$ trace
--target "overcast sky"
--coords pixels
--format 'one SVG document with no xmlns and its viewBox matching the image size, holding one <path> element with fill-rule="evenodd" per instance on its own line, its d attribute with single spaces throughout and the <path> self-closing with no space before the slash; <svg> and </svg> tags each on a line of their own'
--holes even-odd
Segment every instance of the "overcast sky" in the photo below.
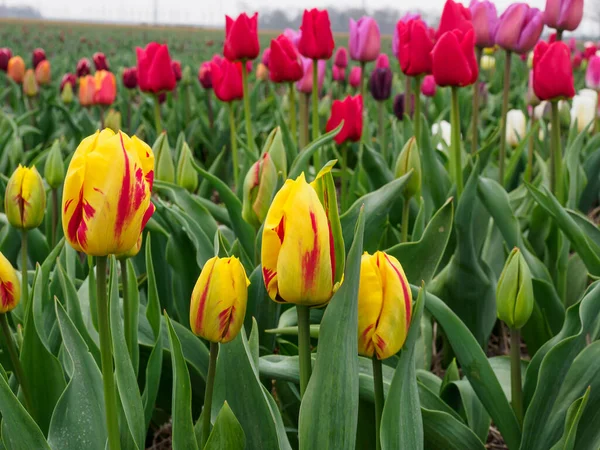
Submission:
<svg viewBox="0 0 600 450">
<path fill-rule="evenodd" d="M 360 7 L 366 3 L 371 10 L 386 6 L 404 11 L 413 10 L 417 8 L 428 11 L 441 11 L 444 1 L 440 0 L 281 0 L 270 0 L 100 0 L 0 0 L 7 5 L 17 5 L 28 4 L 40 10 L 44 16 L 49 18 L 84 19 L 95 19 L 103 21 L 153 22 L 153 4 L 157 1 L 159 22 L 199 25 L 209 25 L 220 26 L 224 24 L 224 14 L 235 15 L 243 11 L 250 12 L 263 10 L 274 7 L 295 11 L 310 7 L 324 8 L 328 6 L 347 7 Z M 500 13 L 513 1 L 509 0 L 495 0 Z M 545 0 L 530 0 L 528 3 L 541 9 L 545 7 Z M 598 26 L 588 22 L 583 30 L 596 30 Z M 590 8 L 593 3 L 600 3 L 598 0 L 584 0 Z M 463 0 L 462 3 L 468 4 L 470 0 Z"/>
</svg>

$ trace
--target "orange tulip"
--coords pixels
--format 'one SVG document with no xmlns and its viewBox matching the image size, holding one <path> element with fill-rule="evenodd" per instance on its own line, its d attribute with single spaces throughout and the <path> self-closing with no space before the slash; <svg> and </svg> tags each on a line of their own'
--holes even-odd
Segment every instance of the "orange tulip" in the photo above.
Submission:
<svg viewBox="0 0 600 450">
<path fill-rule="evenodd" d="M 94 96 L 94 104 L 107 105 L 111 105 L 114 101 L 116 97 L 116 79 L 113 73 L 105 70 L 100 70 L 95 73 L 94 80 L 95 87 Z"/>
<path fill-rule="evenodd" d="M 7 73 L 10 78 L 17 83 L 22 83 L 25 73 L 25 64 L 23 59 L 19 56 L 15 56 L 9 59 Z"/>
<path fill-rule="evenodd" d="M 89 106 L 93 105 L 94 99 L 95 87 L 95 83 L 94 79 L 91 75 L 87 75 L 80 78 L 79 81 L 79 101 L 82 106 Z"/>
<path fill-rule="evenodd" d="M 51 79 L 51 68 L 49 60 L 44 60 L 38 64 L 35 70 L 35 76 L 36 80 L 39 85 L 46 85 L 50 83 Z"/>
</svg>

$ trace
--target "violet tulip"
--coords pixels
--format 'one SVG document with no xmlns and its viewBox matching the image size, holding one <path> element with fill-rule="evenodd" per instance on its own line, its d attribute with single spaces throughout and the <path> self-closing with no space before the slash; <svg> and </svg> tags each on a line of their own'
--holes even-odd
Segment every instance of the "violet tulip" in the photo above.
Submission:
<svg viewBox="0 0 600 450">
<path fill-rule="evenodd" d="M 354 60 L 364 63 L 374 61 L 380 53 L 381 42 L 379 26 L 373 18 L 364 16 L 357 21 L 349 19 L 350 36 L 349 41 L 349 47 L 350 57 Z"/>
<path fill-rule="evenodd" d="M 578 27 L 582 20 L 583 15 L 584 1 L 582 0 L 547 0 L 543 18 L 546 25 L 561 31 L 565 30 L 569 31 L 573 31 Z"/>
<path fill-rule="evenodd" d="M 476 46 L 480 48 L 493 47 L 495 44 L 495 32 L 498 21 L 497 11 L 494 3 L 488 0 L 472 0 L 469 7 L 471 14 L 472 24 L 475 31 L 476 41 Z"/>
<path fill-rule="evenodd" d="M 589 60 L 587 68 L 586 73 L 585 79 L 586 87 L 596 90 L 600 90 L 600 56 L 594 55 Z"/>
<path fill-rule="evenodd" d="M 527 3 L 514 3 L 508 7 L 506 11 L 500 16 L 495 34 L 495 40 L 496 44 L 508 51 L 512 51 L 521 54 L 525 54 L 532 50 L 538 41 L 544 27 L 543 14 L 539 9 L 530 7 Z"/>
</svg>

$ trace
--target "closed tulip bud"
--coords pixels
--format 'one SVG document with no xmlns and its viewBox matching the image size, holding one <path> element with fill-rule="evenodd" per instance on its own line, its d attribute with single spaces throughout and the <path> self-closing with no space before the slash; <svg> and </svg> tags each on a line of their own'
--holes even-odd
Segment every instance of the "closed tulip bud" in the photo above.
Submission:
<svg viewBox="0 0 600 450">
<path fill-rule="evenodd" d="M 153 152 L 156 156 L 156 179 L 170 183 L 175 183 L 175 168 L 172 153 L 169 144 L 166 132 L 162 132 L 155 142 L 152 148 Z"/>
<path fill-rule="evenodd" d="M 335 46 L 329 16 L 327 10 L 320 10 L 316 9 L 304 10 L 302 22 L 300 29 L 301 34 L 298 43 L 298 49 L 301 55 L 310 59 L 321 59 L 326 60 L 331 58 Z"/>
<path fill-rule="evenodd" d="M 36 69 L 38 65 L 39 64 L 43 61 L 46 60 L 46 56 L 45 51 L 41 48 L 36 48 L 32 53 L 32 64 L 34 69 Z"/>
<path fill-rule="evenodd" d="M 301 59 L 303 67 L 303 75 L 301 79 L 297 81 L 296 86 L 297 90 L 304 93 L 308 94 L 312 93 L 313 85 L 313 60 L 303 57 Z M 319 93 L 322 90 L 324 82 L 326 69 L 326 61 L 320 59 L 317 64 L 318 84 L 318 89 Z"/>
<path fill-rule="evenodd" d="M 25 64 L 23 60 L 20 56 L 15 56 L 9 59 L 7 69 L 7 73 L 8 77 L 12 79 L 15 83 L 22 84 L 25 73 Z"/>
<path fill-rule="evenodd" d="M 244 321 L 247 303 L 249 281 L 244 268 L 238 258 L 234 257 L 220 258 L 216 256 L 207 261 L 200 274 L 192 293 L 190 308 L 190 328 L 195 335 L 214 343 L 226 343 L 231 341 L 237 336 L 241 329 Z"/>
<path fill-rule="evenodd" d="M 600 90 L 600 56 L 593 55 L 589 60 L 586 72 L 585 82 L 587 87 L 591 89 Z"/>
<path fill-rule="evenodd" d="M 547 26 L 560 30 L 574 31 L 578 27 L 583 18 L 584 0 L 547 0 L 544 15 L 544 21 Z"/>
<path fill-rule="evenodd" d="M 15 228 L 27 230 L 38 227 L 42 222 L 44 216 L 46 205 L 46 195 L 42 179 L 35 167 L 29 168 L 19 165 L 10 178 L 6 187 L 4 202 L 5 213 L 8 221 Z"/>
<path fill-rule="evenodd" d="M 396 30 L 398 47 L 397 51 L 401 69 L 405 75 L 412 76 L 431 74 L 432 68 L 432 59 L 431 52 L 434 46 L 434 40 L 430 35 L 426 24 L 420 18 L 412 19 L 407 22 L 401 21 L 397 23 Z"/>
<path fill-rule="evenodd" d="M 383 101 L 389 99 L 391 95 L 392 78 L 393 78 L 391 69 L 387 68 L 377 68 L 372 71 L 371 76 L 369 80 L 369 87 L 371 94 L 375 100 L 379 101 Z"/>
<path fill-rule="evenodd" d="M 8 68 L 8 63 L 9 61 L 12 57 L 12 51 L 8 48 L 0 48 L 0 70 L 6 72 Z"/>
<path fill-rule="evenodd" d="M 577 52 L 573 54 L 572 59 L 572 63 L 573 69 L 577 69 L 581 68 L 584 62 L 584 60 L 583 56 L 581 52 Z"/>
<path fill-rule="evenodd" d="M 44 60 L 36 67 L 35 72 L 35 76 L 36 80 L 39 85 L 46 85 L 50 83 L 51 77 L 51 68 L 49 60 Z"/>
<path fill-rule="evenodd" d="M 122 122 L 122 117 L 120 112 L 113 109 L 110 109 L 106 115 L 105 120 L 105 127 L 110 129 L 116 133 L 121 130 Z"/>
<path fill-rule="evenodd" d="M 334 65 L 332 69 L 332 79 L 337 82 L 344 82 L 345 80 L 345 68 L 337 67 L 339 66 Z"/>
<path fill-rule="evenodd" d="M 243 98 L 242 70 L 242 66 L 240 62 L 231 62 L 228 60 L 224 60 L 219 64 L 211 61 L 211 73 L 213 90 L 218 99 L 224 102 L 230 102 Z"/>
<path fill-rule="evenodd" d="M 62 184 L 65 178 L 65 170 L 63 158 L 59 140 L 55 140 L 46 159 L 44 170 L 44 177 L 51 188 L 56 189 Z"/>
<path fill-rule="evenodd" d="M 395 172 L 396 177 L 402 177 L 412 170 L 412 174 L 404 189 L 404 194 L 406 199 L 419 196 L 421 191 L 421 186 L 422 172 L 419 151 L 415 137 L 411 137 L 405 145 L 399 155 L 396 163 Z"/>
<path fill-rule="evenodd" d="M 303 75 L 303 64 L 297 51 L 292 42 L 283 34 L 271 41 L 269 63 L 269 74 L 272 81 L 277 83 L 284 82 L 294 82 L 300 80 Z"/>
<path fill-rule="evenodd" d="M 257 162 L 252 165 L 245 178 L 243 189 L 243 203 L 242 216 L 244 220 L 258 229 L 264 221 L 270 206 L 273 195 L 277 185 L 277 170 L 269 153 L 264 153 Z"/>
<path fill-rule="evenodd" d="M 287 158 L 281 130 L 278 126 L 271 131 L 264 144 L 261 154 L 269 153 L 272 160 L 278 173 L 282 174 L 283 179 L 287 179 Z"/>
<path fill-rule="evenodd" d="M 436 44 L 432 51 L 432 71 L 437 85 L 442 86 L 448 86 L 461 87 L 473 84 L 478 79 L 479 66 L 475 56 L 474 45 L 474 31 L 471 29 L 465 33 L 459 30 L 450 31 L 442 35 Z"/>
<path fill-rule="evenodd" d="M 77 81 L 77 79 L 75 75 L 71 73 L 67 73 L 65 74 L 64 74 L 61 80 L 60 86 L 60 90 L 61 94 L 64 89 L 66 84 L 70 84 L 72 89 L 76 87 Z"/>
<path fill-rule="evenodd" d="M 63 88 L 62 92 L 61 93 L 61 99 L 63 103 L 68 105 L 69 104 L 73 102 L 74 96 L 73 89 L 71 84 L 67 83 Z"/>
<path fill-rule="evenodd" d="M 130 67 L 123 70 L 122 79 L 124 87 L 128 89 L 134 89 L 138 86 L 137 71 L 137 67 Z"/>
<path fill-rule="evenodd" d="M 346 141 L 358 142 L 362 136 L 363 120 L 363 100 L 360 94 L 355 96 L 347 96 L 343 101 L 339 100 L 334 100 L 331 111 L 331 115 L 326 125 L 326 132 L 331 131 L 338 127 L 340 123 L 344 122 L 342 128 L 334 139 L 339 146 Z"/>
<path fill-rule="evenodd" d="M 92 57 L 95 67 L 97 71 L 110 71 L 109 67 L 108 62 L 104 53 L 100 52 L 96 52 Z"/>
<path fill-rule="evenodd" d="M 336 208 L 327 212 L 313 184 L 307 184 L 303 173 L 295 180 L 289 179 L 274 197 L 265 219 L 263 228 L 261 257 L 264 282 L 269 296 L 275 301 L 318 307 L 328 303 L 341 282 L 343 271 L 343 257 L 338 259 L 339 252 L 343 250 L 343 240 L 337 239 L 335 229 L 341 229 L 335 198 L 335 187 L 327 190 L 323 197 L 327 203 L 327 208 Z M 320 189 L 322 193 L 326 190 Z"/>
<path fill-rule="evenodd" d="M 348 63 L 348 55 L 347 51 L 345 47 L 339 47 L 336 51 L 334 59 L 334 66 L 336 66 L 343 69 L 347 67 Z"/>
<path fill-rule="evenodd" d="M 92 256 L 103 256 L 128 252 L 136 243 L 145 225 L 155 211 L 150 199 L 154 173 L 154 156 L 151 148 L 135 136 L 131 138 L 122 132 L 116 134 L 108 128 L 84 139 L 74 153 L 68 168 L 63 191 L 62 210 L 62 225 L 67 242 L 76 250 Z"/>
<path fill-rule="evenodd" d="M 200 67 L 198 73 L 198 79 L 200 83 L 204 89 L 212 89 L 212 79 L 211 62 L 203 62 Z"/>
<path fill-rule="evenodd" d="M 359 88 L 362 81 L 362 70 L 360 66 L 353 66 L 350 72 L 349 79 L 349 83 L 352 87 L 356 89 Z"/>
<path fill-rule="evenodd" d="M 446 0 L 440 21 L 439 27 L 435 36 L 438 40 L 445 32 L 456 30 L 459 30 L 465 33 L 473 27 L 471 20 L 471 13 L 469 9 L 461 4 L 452 0 Z"/>
<path fill-rule="evenodd" d="M 532 50 L 538 41 L 544 27 L 543 14 L 539 9 L 530 7 L 527 3 L 512 3 L 499 18 L 495 33 L 495 43 L 506 50 L 512 51 L 520 54 L 524 54 Z"/>
<path fill-rule="evenodd" d="M 494 3 L 488 0 L 471 0 L 469 7 L 471 13 L 473 28 L 474 28 L 476 37 L 475 42 L 477 47 L 480 48 L 493 47 L 495 43 L 495 30 L 497 25 L 498 19 L 497 11 Z"/>
<path fill-rule="evenodd" d="M 35 74 L 33 69 L 28 69 L 25 73 L 23 81 L 23 93 L 29 97 L 35 97 L 39 92 L 39 87 L 37 83 L 35 78 Z"/>
<path fill-rule="evenodd" d="M 499 279 L 496 292 L 496 301 L 498 318 L 504 322 L 512 329 L 520 329 L 526 324 L 530 317 L 533 310 L 534 302 L 534 297 L 531 274 L 526 262 L 518 248 L 514 248 L 508 258 Z"/>
<path fill-rule="evenodd" d="M 598 49 L 597 45 L 593 42 L 587 40 L 584 44 L 584 59 L 589 59 L 597 53 Z"/>
<path fill-rule="evenodd" d="M 403 121 L 405 113 L 412 117 L 414 113 L 415 103 L 415 99 L 413 94 L 411 94 L 409 104 L 409 111 L 405 111 L 404 103 L 405 95 L 406 94 L 402 93 L 397 95 L 394 99 L 393 108 L 394 114 L 398 120 Z"/>
<path fill-rule="evenodd" d="M 142 91 L 156 94 L 174 89 L 176 85 L 175 75 L 172 70 L 171 61 L 167 44 L 161 45 L 155 42 L 151 42 L 143 49 L 139 47 L 136 48 L 137 62 L 137 71 L 139 87 Z"/>
<path fill-rule="evenodd" d="M 379 26 L 373 18 L 365 16 L 356 21 L 350 17 L 349 22 L 349 50 L 350 56 L 354 61 L 367 62 L 374 61 L 380 53 L 381 41 Z"/>
<path fill-rule="evenodd" d="M 6 257 L 0 252 L 0 313 L 6 313 L 14 309 L 19 303 L 21 295 L 20 283 L 16 271 Z"/>
<path fill-rule="evenodd" d="M 181 62 L 177 60 L 172 60 L 171 65 L 176 81 L 180 81 L 182 77 L 182 73 Z"/>
<path fill-rule="evenodd" d="M 94 77 L 90 75 L 83 76 L 79 80 L 79 88 L 78 92 L 79 100 L 81 106 L 89 106 L 93 105 L 94 101 L 95 87 L 95 82 Z"/>
<path fill-rule="evenodd" d="M 89 59 L 87 58 L 81 58 L 78 62 L 76 68 L 76 74 L 78 78 L 84 77 L 90 74 L 91 68 L 91 63 Z"/>
<path fill-rule="evenodd" d="M 494 56 L 487 55 L 483 55 L 481 58 L 480 63 L 482 70 L 487 71 L 493 71 L 495 68 L 496 64 L 496 60 Z"/>
<path fill-rule="evenodd" d="M 596 117 L 597 103 L 597 95 L 595 91 L 585 90 L 586 92 L 581 92 L 573 97 L 573 100 L 571 110 L 571 123 L 577 123 L 578 132 L 582 132 L 589 124 L 593 122 Z M 592 131 L 592 126 L 588 131 Z M 595 94 L 595 97 L 591 94 Z"/>
<path fill-rule="evenodd" d="M 256 70 L 256 78 L 261 81 L 267 81 L 269 78 L 269 69 L 262 62 L 257 65 Z"/>
<path fill-rule="evenodd" d="M 193 157 L 192 153 L 187 143 L 185 141 L 182 146 L 177 167 L 177 184 L 192 193 L 195 192 L 198 187 L 199 182 L 198 178 L 198 174 L 192 165 Z"/>
<path fill-rule="evenodd" d="M 517 146 L 525 136 L 526 132 L 526 119 L 525 115 L 522 110 L 513 109 L 513 110 L 508 111 L 506 118 L 507 125 L 506 126 L 506 140 L 507 144 L 513 147 Z"/>
<path fill-rule="evenodd" d="M 116 79 L 113 73 L 103 70 L 95 72 L 94 79 L 94 99 L 92 103 L 102 105 L 110 105 L 115 101 L 116 95 Z"/>
<path fill-rule="evenodd" d="M 135 245 L 130 249 L 127 252 L 119 254 L 116 255 L 117 260 L 125 260 L 129 258 L 135 257 L 139 252 L 141 249 L 142 244 L 143 240 L 143 234 L 140 234 L 140 235 Z"/>
<path fill-rule="evenodd" d="M 384 53 L 382 53 L 377 57 L 376 64 L 376 68 L 389 68 L 390 64 L 388 55 Z"/>
<path fill-rule="evenodd" d="M 241 13 L 235 20 L 226 15 L 226 33 L 223 51 L 224 57 L 231 61 L 237 61 L 249 59 L 251 60 L 258 57 L 260 50 L 260 46 L 257 33 L 258 21 L 258 12 L 250 17 L 245 13 Z"/>
<path fill-rule="evenodd" d="M 570 54 L 568 46 L 562 41 L 549 44 L 541 40 L 535 47 L 533 65 L 534 75 L 533 82 L 535 95 L 541 100 L 551 100 L 561 98 L 572 98 L 575 94 L 573 72 L 570 59 Z"/>
<path fill-rule="evenodd" d="M 436 92 L 436 86 L 437 88 L 433 75 L 428 75 L 423 78 L 423 80 L 421 86 L 421 92 L 424 96 L 428 97 L 432 97 L 435 96 Z"/>
<path fill-rule="evenodd" d="M 394 355 L 402 348 L 406 339 L 412 316 L 412 293 L 402 266 L 396 258 L 378 250 L 373 256 L 365 252 L 361 259 L 360 276 L 358 298 L 358 353 L 363 356 L 371 358 L 375 355 L 378 359 L 382 360 Z"/>
<path fill-rule="evenodd" d="M 185 67 L 182 72 L 182 77 L 181 81 L 184 86 L 190 86 L 192 83 L 192 74 L 190 66 L 185 66 Z"/>
</svg>

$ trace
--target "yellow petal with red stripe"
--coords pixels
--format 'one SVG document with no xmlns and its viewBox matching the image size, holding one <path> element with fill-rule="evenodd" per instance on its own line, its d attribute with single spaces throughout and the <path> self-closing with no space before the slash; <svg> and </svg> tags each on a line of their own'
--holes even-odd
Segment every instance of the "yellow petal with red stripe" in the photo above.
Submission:
<svg viewBox="0 0 600 450">
<path fill-rule="evenodd" d="M 38 227 L 41 223 L 45 214 L 46 204 L 46 194 L 42 179 L 35 167 L 29 168 L 19 165 L 9 180 L 6 188 L 4 205 L 7 218 L 10 224 L 15 227 L 21 229 L 30 229 Z"/>
<path fill-rule="evenodd" d="M 0 313 L 5 313 L 15 308 L 19 303 L 21 295 L 20 283 L 15 270 L 11 264 L 4 255 L 0 252 Z"/>
</svg>

